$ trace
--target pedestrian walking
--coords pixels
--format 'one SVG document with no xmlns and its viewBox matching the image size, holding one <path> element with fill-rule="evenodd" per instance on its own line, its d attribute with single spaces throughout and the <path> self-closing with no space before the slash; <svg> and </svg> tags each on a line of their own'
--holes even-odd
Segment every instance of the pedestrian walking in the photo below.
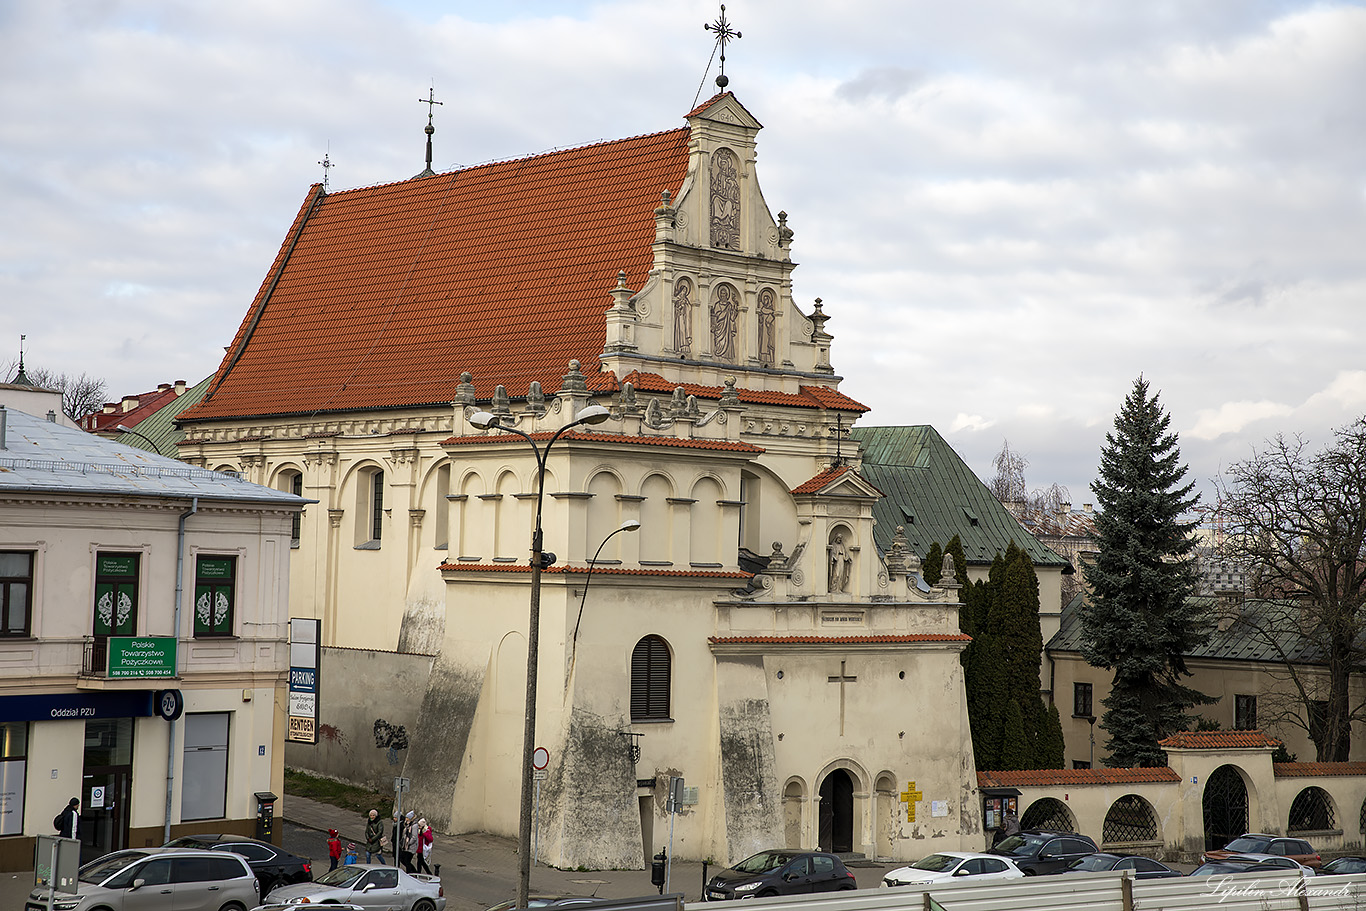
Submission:
<svg viewBox="0 0 1366 911">
<path fill-rule="evenodd" d="M 66 807 L 53 819 L 54 827 L 60 836 L 67 838 L 78 838 L 79 810 L 80 800 L 76 797 L 72 797 Z"/>
<path fill-rule="evenodd" d="M 415 854 L 415 864 L 417 872 L 431 874 L 432 870 L 430 863 L 431 854 L 434 841 L 434 832 L 424 817 L 417 822 L 417 848 Z"/>
<path fill-rule="evenodd" d="M 417 830 L 414 818 L 414 811 L 409 811 L 402 820 L 395 841 L 399 859 L 405 871 L 410 874 L 414 873 L 413 859 L 417 843 Z"/>
<path fill-rule="evenodd" d="M 330 863 L 329 872 L 336 869 L 343 852 L 343 846 L 336 829 L 329 829 L 327 843 Z"/>
<path fill-rule="evenodd" d="M 369 813 L 365 831 L 366 849 L 366 863 L 371 863 L 373 858 L 377 858 L 380 864 L 386 864 L 383 852 L 384 848 L 384 838 L 383 825 L 378 818 L 378 810 L 372 809 Z"/>
</svg>

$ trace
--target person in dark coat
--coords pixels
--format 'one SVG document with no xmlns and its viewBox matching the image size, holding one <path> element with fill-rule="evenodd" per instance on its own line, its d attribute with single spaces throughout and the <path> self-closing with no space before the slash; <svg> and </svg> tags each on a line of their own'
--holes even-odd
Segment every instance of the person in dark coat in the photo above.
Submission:
<svg viewBox="0 0 1366 911">
<path fill-rule="evenodd" d="M 370 863 L 376 857 L 381 865 L 385 863 L 383 841 L 383 824 L 378 818 L 377 810 L 371 809 L 369 813 L 365 831 L 366 846 L 366 863 Z"/>
<path fill-rule="evenodd" d="M 80 800 L 76 797 L 72 797 L 67 805 L 58 816 L 57 832 L 63 837 L 70 838 L 77 838 Z"/>
</svg>

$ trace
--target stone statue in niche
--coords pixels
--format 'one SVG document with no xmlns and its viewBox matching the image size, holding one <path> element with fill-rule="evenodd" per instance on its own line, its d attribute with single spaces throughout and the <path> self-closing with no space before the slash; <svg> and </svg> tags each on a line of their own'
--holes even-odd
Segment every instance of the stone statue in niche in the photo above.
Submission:
<svg viewBox="0 0 1366 911">
<path fill-rule="evenodd" d="M 688 278 L 681 278 L 674 284 L 673 297 L 673 347 L 680 356 L 689 357 L 691 353 L 691 313 L 693 284 Z"/>
<path fill-rule="evenodd" d="M 740 250 L 740 210 L 741 204 L 738 162 L 735 154 L 727 149 L 719 149 L 711 157 L 710 189 L 711 195 L 710 228 L 711 246 L 722 249 Z"/>
<path fill-rule="evenodd" d="M 836 533 L 829 547 L 829 583 L 828 588 L 831 593 L 840 593 L 847 592 L 851 571 L 852 559 L 844 543 L 842 533 Z"/>
<path fill-rule="evenodd" d="M 712 340 L 712 352 L 714 357 L 731 362 L 735 361 L 735 341 L 739 307 L 739 296 L 735 288 L 728 284 L 722 283 L 716 287 L 713 293 L 710 315 L 710 324 Z"/>
<path fill-rule="evenodd" d="M 776 351 L 775 326 L 776 312 L 776 295 L 772 289 L 766 288 L 760 291 L 756 311 L 758 327 L 757 335 L 758 347 L 758 357 L 762 365 L 771 367 L 775 365 Z"/>
</svg>

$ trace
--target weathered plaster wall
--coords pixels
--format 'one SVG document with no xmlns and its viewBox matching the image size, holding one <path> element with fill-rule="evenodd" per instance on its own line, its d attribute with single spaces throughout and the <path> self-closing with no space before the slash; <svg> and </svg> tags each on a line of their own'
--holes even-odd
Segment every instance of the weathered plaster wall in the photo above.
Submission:
<svg viewBox="0 0 1366 911">
<path fill-rule="evenodd" d="M 422 696 L 427 690 L 434 659 L 429 655 L 401 654 L 389 651 L 325 647 L 321 648 L 318 741 L 316 745 L 290 743 L 285 746 L 285 764 L 290 767 L 388 792 L 393 788 L 393 777 L 403 775 L 411 740 L 422 711 Z"/>
<path fill-rule="evenodd" d="M 773 845 L 782 829 L 780 790 L 775 767 L 774 735 L 762 657 L 718 659 L 716 668 L 719 711 L 721 798 L 724 802 L 726 850 L 727 857 L 738 859 Z"/>
</svg>

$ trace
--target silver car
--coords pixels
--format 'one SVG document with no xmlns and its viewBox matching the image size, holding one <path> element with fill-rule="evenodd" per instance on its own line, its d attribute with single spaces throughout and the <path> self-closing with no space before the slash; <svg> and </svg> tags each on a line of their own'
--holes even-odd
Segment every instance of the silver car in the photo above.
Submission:
<svg viewBox="0 0 1366 911">
<path fill-rule="evenodd" d="M 439 877 L 417 874 L 409 874 L 396 867 L 371 864 L 344 865 L 321 875 L 314 882 L 278 887 L 267 896 L 267 904 L 295 905 L 340 902 L 378 911 L 444 911 L 446 901 Z"/>
<path fill-rule="evenodd" d="M 149 848 L 114 852 L 80 867 L 76 893 L 56 892 L 52 911 L 89 911 L 97 908 L 112 911 L 243 911 L 256 905 L 259 893 L 257 880 L 243 858 L 231 853 L 167 848 Z M 46 911 L 47 888 L 39 887 L 31 891 L 24 911 Z"/>
</svg>

